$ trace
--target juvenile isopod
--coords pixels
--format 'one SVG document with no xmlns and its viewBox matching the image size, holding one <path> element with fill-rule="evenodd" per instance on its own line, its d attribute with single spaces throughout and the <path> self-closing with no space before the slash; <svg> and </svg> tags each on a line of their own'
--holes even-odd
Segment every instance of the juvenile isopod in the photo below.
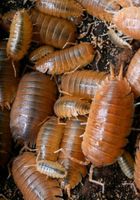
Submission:
<svg viewBox="0 0 140 200">
<path fill-rule="evenodd" d="M 18 87 L 18 81 L 17 77 L 14 76 L 14 72 L 11 61 L 9 59 L 7 56 L 6 51 L 6 43 L 7 42 L 4 41 L 0 42 L 0 106 L 2 110 L 5 108 L 10 109 L 12 103 L 16 95 L 17 85 Z"/>
<path fill-rule="evenodd" d="M 132 58 L 128 66 L 127 72 L 126 73 L 126 77 L 131 86 L 133 92 L 135 97 L 139 97 L 140 95 L 140 49 L 138 49 L 134 56 Z"/>
<path fill-rule="evenodd" d="M 48 15 L 46 15 L 34 9 L 32 9 L 30 14 L 31 16 L 32 23 L 34 24 L 33 34 L 33 38 L 35 39 L 40 37 L 42 43 L 50 45 L 61 49 L 65 47 L 70 46 L 70 44 L 75 42 L 77 34 L 76 33 L 76 26 L 69 21 L 64 19 L 59 18 Z"/>
<path fill-rule="evenodd" d="M 55 102 L 54 107 L 54 111 L 56 115 L 60 118 L 66 118 L 77 117 L 79 115 L 85 115 L 89 113 L 90 106 L 90 102 L 80 99 L 79 98 L 79 97 L 68 96 L 65 96 L 61 97 Z"/>
<path fill-rule="evenodd" d="M 60 50 L 46 56 L 40 60 L 36 62 L 35 67 L 36 70 L 41 72 L 43 73 L 48 72 L 46 73 L 54 75 L 57 74 L 61 74 L 63 73 L 72 71 L 78 68 L 84 67 L 92 61 L 94 57 L 94 50 L 92 44 L 88 43 L 89 42 L 84 42 L 68 48 Z"/>
<path fill-rule="evenodd" d="M 36 0 L 36 8 L 40 11 L 46 14 L 52 15 L 53 16 L 60 17 L 64 18 L 69 19 L 72 17 L 80 17 L 82 15 L 83 9 L 81 5 L 77 2 L 74 0 L 64 0 L 66 1 L 58 0 Z"/>
<path fill-rule="evenodd" d="M 30 200 L 28 199 L 37 200 L 55 200 L 62 199 L 62 197 L 63 195 L 57 180 L 46 178 L 46 176 L 38 172 L 34 166 L 36 161 L 35 158 L 34 154 L 27 152 L 22 155 L 18 156 L 14 161 L 12 165 L 12 174 L 15 182 L 18 188 L 19 188 L 23 195 L 24 200 Z"/>
<path fill-rule="evenodd" d="M 122 33 L 133 38 L 134 39 L 139 40 L 140 38 L 140 7 L 132 6 L 128 7 L 122 9 L 114 14 L 112 21 L 119 30 L 123 32 Z"/>
<path fill-rule="evenodd" d="M 129 179 L 133 179 L 134 175 L 134 161 L 130 153 L 126 151 L 124 151 L 122 155 L 118 157 L 118 158 L 117 160 L 120 167 L 123 172 Z"/>
<path fill-rule="evenodd" d="M 47 45 L 43 45 L 45 46 L 42 46 L 38 48 L 31 52 L 30 56 L 29 54 L 29 59 L 31 62 L 35 62 L 47 55 L 55 51 L 54 47 Z"/>
<path fill-rule="evenodd" d="M 131 127 L 134 109 L 134 98 L 129 84 L 125 77 L 122 77 L 122 68 L 121 66 L 120 71 L 118 76 L 115 76 L 113 70 L 111 70 L 111 74 L 102 82 L 101 86 L 96 93 L 91 105 L 88 119 L 84 135 L 83 136 L 82 148 L 83 152 L 87 159 L 92 163 L 94 167 L 97 167 L 109 165 L 115 162 L 119 156 L 123 153 L 123 149 L 127 142 L 126 137 L 129 135 Z"/>
<path fill-rule="evenodd" d="M 86 9 L 89 14 L 98 18 L 104 21 L 106 21 L 111 22 L 113 14 L 108 11 L 115 11 L 119 10 L 119 5 L 115 2 L 117 1 L 107 0 L 78 0 L 79 4 L 80 2 L 82 6 Z"/>
<path fill-rule="evenodd" d="M 88 70 L 85 70 L 81 71 L 76 71 L 73 73 L 67 75 L 63 75 L 61 81 L 61 90 L 74 96 L 75 96 L 87 99 L 92 99 L 94 96 L 101 83 L 105 78 L 108 75 L 104 72 L 100 72 Z"/>
<path fill-rule="evenodd" d="M 57 88 L 55 82 L 52 80 L 50 80 L 50 77 L 38 72 L 33 72 L 24 75 L 19 84 L 19 85 L 16 97 L 12 107 L 10 119 L 10 125 L 12 133 L 14 139 L 18 141 L 25 142 L 25 144 L 30 144 L 30 147 L 31 146 L 35 145 L 37 134 L 39 130 L 41 124 L 47 117 L 48 116 L 52 115 L 53 111 L 53 106 L 55 101 L 57 97 Z"/>
<path fill-rule="evenodd" d="M 10 153 L 12 145 L 11 146 L 12 142 L 12 135 L 10 131 L 10 125 L 9 127 L 10 119 L 10 112 L 6 110 L 2 111 L 0 111 L 0 164 L 1 168 L 2 166 L 4 167 L 8 160 L 10 156 Z"/>
<path fill-rule="evenodd" d="M 113 29 L 109 29 L 108 32 L 108 36 L 109 36 L 111 41 L 116 45 L 121 48 L 127 48 L 132 49 L 131 45 L 126 41 L 124 40 L 126 39 L 120 38 L 122 37 L 118 35 Z"/>
<path fill-rule="evenodd" d="M 59 162 L 64 166 L 67 171 L 67 175 L 64 179 L 60 180 L 61 186 L 62 188 L 66 190 L 69 197 L 70 197 L 70 190 L 80 183 L 80 182 L 84 176 L 85 176 L 87 171 L 85 166 L 79 164 L 69 159 L 69 156 L 73 157 L 73 158 L 82 160 L 83 162 L 85 159 L 81 149 L 81 145 L 82 139 L 80 136 L 83 135 L 83 134 L 85 130 L 85 125 L 81 125 L 81 124 L 86 122 L 86 118 L 83 117 L 78 119 L 72 118 L 71 120 L 67 120 L 65 128 L 64 134 L 60 147 L 65 153 L 61 152 L 59 154 L 58 162 Z"/>
<path fill-rule="evenodd" d="M 61 178 L 59 179 L 66 177 L 67 173 L 67 169 L 66 171 L 65 169 L 60 163 L 48 160 L 38 160 L 40 161 L 36 161 L 36 168 L 40 173 L 48 176 L 54 178 Z"/>
<path fill-rule="evenodd" d="M 7 54 L 12 60 L 16 61 L 22 59 L 27 52 L 28 49 L 31 41 L 32 35 L 32 23 L 28 14 L 26 10 L 24 9 L 16 12 L 12 21 L 10 28 L 10 34 L 7 45 Z"/>
</svg>

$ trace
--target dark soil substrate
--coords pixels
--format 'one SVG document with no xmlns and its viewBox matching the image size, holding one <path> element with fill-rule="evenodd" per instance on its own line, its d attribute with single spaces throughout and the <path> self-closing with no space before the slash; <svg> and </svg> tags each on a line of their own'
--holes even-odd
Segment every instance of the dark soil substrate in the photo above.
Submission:
<svg viewBox="0 0 140 200">
<path fill-rule="evenodd" d="M 112 43 L 106 33 L 107 31 L 107 25 L 86 13 L 84 13 L 83 19 L 82 23 L 78 27 L 78 32 L 80 37 L 79 41 L 89 41 L 93 43 L 98 51 L 94 60 L 95 61 L 85 68 L 96 70 L 104 71 L 108 71 L 110 62 L 114 64 L 116 72 L 118 71 L 118 68 L 123 61 L 126 67 L 134 53 L 140 47 L 140 43 L 137 41 L 132 41 L 132 50 L 125 48 L 123 49 L 119 48 Z M 136 200 L 140 199 L 135 193 L 133 188 L 132 181 L 125 177 L 125 176 L 121 171 L 117 163 L 110 166 L 96 169 L 94 169 L 93 179 L 105 184 L 105 191 L 104 195 L 101 191 L 101 187 L 92 183 L 88 182 L 88 174 L 83 180 L 81 184 L 80 184 L 71 192 L 73 200 L 132 200 Z M 11 176 L 7 179 L 8 173 L 8 166 L 5 166 L 5 169 L 1 169 L 0 182 L 0 200 L 6 198 L 10 200 L 23 200 L 22 195 L 16 186 Z M 24 7 L 29 9 L 32 4 L 30 0 L 23 6 L 23 1 L 9 0 L 2 0 L 0 3 L 0 14 L 3 14 L 11 9 L 15 9 L 17 10 Z M 139 135 L 137 131 L 132 131 L 129 137 L 129 142 L 126 148 L 130 153 L 134 156 L 136 148 L 135 142 L 137 137 Z M 139 117 L 139 108 L 137 108 L 134 117 L 133 128 L 140 128 L 139 126 L 140 122 Z M 11 158 L 18 154 L 13 143 L 13 152 L 11 152 Z M 8 34 L 3 34 L 3 30 L 0 31 L 4 38 Z M 67 199 L 67 197 L 64 193 L 64 199 Z M 23 63 L 25 62 L 23 59 Z"/>
</svg>

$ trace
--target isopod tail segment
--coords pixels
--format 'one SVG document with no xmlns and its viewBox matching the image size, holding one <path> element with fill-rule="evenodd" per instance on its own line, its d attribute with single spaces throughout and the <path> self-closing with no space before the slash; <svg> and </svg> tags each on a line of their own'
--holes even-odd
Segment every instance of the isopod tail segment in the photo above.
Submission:
<svg viewBox="0 0 140 200">
<path fill-rule="evenodd" d="M 109 77 L 110 80 L 114 80 L 114 78 L 116 78 L 113 65 L 111 63 L 110 66 L 110 76 L 107 77 L 107 80 Z M 123 64 L 121 64 L 119 71 L 119 73 L 117 77 L 118 80 L 122 80 L 123 78 Z"/>
</svg>

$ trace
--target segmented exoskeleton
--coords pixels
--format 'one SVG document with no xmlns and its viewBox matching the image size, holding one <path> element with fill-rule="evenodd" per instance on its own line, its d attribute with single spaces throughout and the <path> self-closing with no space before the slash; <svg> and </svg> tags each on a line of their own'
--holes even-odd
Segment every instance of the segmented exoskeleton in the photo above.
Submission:
<svg viewBox="0 0 140 200">
<path fill-rule="evenodd" d="M 134 99 L 132 91 L 127 79 L 122 77 L 122 67 L 121 67 L 119 75 L 115 76 L 112 70 L 110 76 L 105 79 L 102 83 L 101 86 L 96 93 L 91 105 L 89 115 L 85 132 L 83 137 L 82 148 L 84 154 L 89 161 L 92 162 L 93 166 L 98 166 L 96 167 L 108 165 L 114 163 L 118 157 L 123 153 L 123 148 L 127 143 L 126 137 L 129 135 L 131 127 L 134 109 Z"/>
<path fill-rule="evenodd" d="M 1 43 L 0 41 L 0 106 L 3 111 L 4 107 L 10 109 L 10 105 L 13 101 L 15 97 L 18 84 L 18 80 L 17 79 L 14 75 L 14 72 L 11 61 L 8 58 L 6 52 L 6 42 L 2 41 Z"/>
<path fill-rule="evenodd" d="M 94 16 L 102 20 L 106 21 L 111 22 L 112 18 L 112 15 L 114 15 L 110 12 L 117 11 L 119 9 L 119 5 L 115 2 L 117 1 L 107 0 L 77 0 L 87 11 L 89 14 Z"/>
<path fill-rule="evenodd" d="M 107 75 L 105 72 L 101 72 L 86 70 L 82 70 L 84 71 L 77 71 L 73 73 L 67 75 L 63 75 L 61 81 L 61 90 L 65 92 L 74 95 L 72 96 L 77 96 L 83 98 L 89 99 L 93 98 L 102 81 L 104 80 Z"/>
<path fill-rule="evenodd" d="M 9 123 L 10 123 L 10 112 L 5 110 L 6 111 L 0 111 L 0 166 L 4 166 L 8 160 L 10 156 L 11 147 L 12 139 L 12 135 L 11 135 Z"/>
<path fill-rule="evenodd" d="M 133 179 L 134 175 L 134 161 L 132 157 L 129 152 L 125 151 L 124 151 L 122 155 L 118 157 L 118 158 L 117 160 L 120 167 L 123 172 L 129 179 Z"/>
<path fill-rule="evenodd" d="M 51 46 L 47 45 L 43 45 L 45 46 L 42 46 L 38 48 L 31 52 L 30 57 L 29 55 L 29 59 L 31 62 L 35 62 L 47 55 L 55 51 L 55 49 Z"/>
<path fill-rule="evenodd" d="M 139 97 L 140 95 L 140 50 L 139 48 L 131 60 L 126 73 L 126 77 L 130 84 L 133 92 L 135 96 L 135 97 Z"/>
<path fill-rule="evenodd" d="M 80 17 L 82 15 L 83 9 L 81 5 L 77 2 L 74 0 L 64 0 L 66 1 L 58 0 L 36 0 L 36 8 L 40 11 L 46 14 L 48 14 L 53 16 L 65 18 L 70 19 L 72 17 Z"/>
<path fill-rule="evenodd" d="M 37 137 L 36 146 L 38 155 L 37 164 L 37 168 L 40 172 L 52 177 L 57 178 L 62 178 L 66 176 L 66 171 L 63 166 L 58 163 L 57 161 L 58 155 L 54 153 L 55 151 L 59 149 L 60 145 L 63 135 L 64 129 L 64 125 L 60 124 L 58 124 L 58 119 L 54 116 L 52 116 L 48 121 L 44 123 L 40 129 L 40 130 Z"/>
<path fill-rule="evenodd" d="M 33 38 L 36 39 L 40 38 L 42 42 L 42 43 L 47 44 L 53 46 L 57 48 L 61 48 L 61 49 L 65 47 L 70 46 L 71 43 L 74 43 L 77 35 L 76 32 L 76 26 L 67 20 L 55 17 L 48 15 L 46 15 L 37 11 L 34 9 L 32 9 L 30 14 L 32 22 L 34 25 L 33 33 L 34 32 Z"/>
<path fill-rule="evenodd" d="M 12 167 L 12 173 L 15 183 L 22 193 L 25 200 L 29 200 L 29 198 L 33 200 L 55 200 L 62 199 L 62 195 L 63 195 L 57 180 L 49 179 L 51 178 L 46 178 L 46 176 L 38 172 L 35 167 L 35 157 L 32 153 L 27 152 L 22 155 L 18 156 L 14 161 Z"/>
<path fill-rule="evenodd" d="M 61 143 L 60 148 L 62 148 L 66 154 L 66 155 L 62 152 L 59 153 L 59 157 L 58 161 L 64 166 L 67 171 L 67 175 L 65 179 L 60 180 L 61 184 L 61 187 L 65 189 L 67 192 L 69 197 L 70 195 L 70 189 L 74 188 L 82 179 L 86 174 L 86 167 L 75 162 L 69 159 L 68 156 L 70 156 L 76 159 L 79 159 L 83 161 L 85 160 L 84 156 L 81 149 L 81 145 L 82 139 L 80 136 L 84 133 L 85 129 L 85 125 L 81 125 L 81 123 L 86 122 L 86 119 L 84 118 L 77 119 L 73 118 L 71 120 L 67 120 L 66 124 L 63 138 Z"/>
<path fill-rule="evenodd" d="M 89 113 L 90 106 L 90 102 L 80 99 L 79 98 L 79 97 L 68 96 L 65 96 L 61 97 L 55 102 L 54 107 L 54 111 L 56 115 L 60 118 L 66 118 L 77 117 L 79 115 L 85 115 Z"/>
<path fill-rule="evenodd" d="M 47 72 L 49 74 L 53 74 L 51 75 L 57 74 L 61 74 L 63 73 L 72 71 L 76 69 L 76 68 L 80 68 L 85 66 L 91 62 L 93 60 L 94 56 L 94 50 L 92 44 L 88 43 L 85 42 L 62 50 L 56 51 L 53 53 L 48 55 L 36 62 L 35 67 L 35 69 L 43 73 Z"/>
<path fill-rule="evenodd" d="M 26 141 L 24 142 L 31 145 L 31 146 L 35 144 L 37 135 L 38 132 L 40 127 L 40 123 L 53 113 L 53 106 L 55 101 L 57 97 L 57 88 L 55 82 L 52 80 L 50 80 L 50 77 L 38 72 L 31 72 L 33 73 L 26 74 L 24 75 L 19 84 L 19 85 L 16 98 L 12 107 L 10 125 L 13 136 L 15 140 L 21 140 Z"/>
<path fill-rule="evenodd" d="M 122 31 L 122 33 L 131 37 L 134 39 L 135 39 L 139 40 L 140 38 L 140 7 L 132 6 L 128 7 L 122 9 L 114 14 L 112 21 L 114 23 L 118 30 Z"/>
<path fill-rule="evenodd" d="M 31 41 L 32 35 L 32 23 L 28 14 L 26 10 L 24 8 L 23 10 L 17 11 L 15 14 L 10 27 L 10 34 L 7 45 L 7 54 L 12 60 L 16 61 L 22 59 L 27 52 L 28 49 Z"/>
</svg>

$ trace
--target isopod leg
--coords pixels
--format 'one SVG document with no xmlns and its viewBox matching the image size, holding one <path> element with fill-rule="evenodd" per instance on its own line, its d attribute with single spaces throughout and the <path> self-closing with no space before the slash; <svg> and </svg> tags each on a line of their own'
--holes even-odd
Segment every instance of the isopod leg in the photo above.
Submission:
<svg viewBox="0 0 140 200">
<path fill-rule="evenodd" d="M 77 45 L 77 43 L 67 42 L 66 42 L 62 49 L 64 49 L 64 48 L 68 46 L 66 45 L 74 45 L 72 46 Z"/>
<path fill-rule="evenodd" d="M 6 200 L 9 200 L 2 194 L 0 194 L 0 198 L 1 197 Z"/>
<path fill-rule="evenodd" d="M 105 189 L 104 188 L 104 183 L 102 183 L 98 181 L 92 179 L 93 171 L 93 167 L 94 169 L 93 165 L 91 165 L 89 173 L 89 181 L 96 184 L 100 185 L 102 188 L 102 192 L 103 194 Z"/>
<path fill-rule="evenodd" d="M 73 73 L 81 66 L 77 66 L 76 68 L 71 71 L 67 72 L 64 73 L 64 75 Z"/>
<path fill-rule="evenodd" d="M 131 183 L 123 183 L 123 185 L 128 185 L 132 186 L 132 187 L 134 191 L 137 196 L 140 196 L 140 195 L 134 183 L 135 182 Z"/>
<path fill-rule="evenodd" d="M 74 162 L 75 162 L 81 165 L 87 165 L 91 162 L 89 161 L 81 161 L 67 154 L 67 152 L 66 152 L 63 148 L 59 149 L 53 153 L 57 153 L 62 152 L 66 157 L 67 158 Z"/>
<path fill-rule="evenodd" d="M 71 199 L 70 196 L 71 196 L 70 191 L 70 184 L 69 184 L 65 186 L 65 189 L 67 193 L 69 199 Z"/>
</svg>

